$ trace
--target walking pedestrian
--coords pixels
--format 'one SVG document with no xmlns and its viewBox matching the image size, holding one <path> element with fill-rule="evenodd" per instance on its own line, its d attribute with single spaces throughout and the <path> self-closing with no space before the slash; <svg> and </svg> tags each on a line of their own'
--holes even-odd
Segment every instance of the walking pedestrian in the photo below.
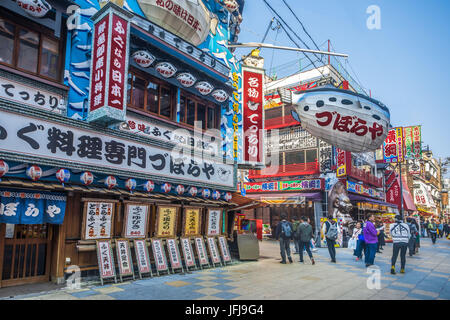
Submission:
<svg viewBox="0 0 450 320">
<path fill-rule="evenodd" d="M 355 228 L 354 227 L 353 232 L 352 239 L 356 239 L 356 247 L 354 251 L 353 255 L 356 256 L 356 261 L 359 261 L 362 257 L 363 243 L 362 245 L 363 240 L 360 239 L 363 239 L 362 226 L 361 222 L 357 222 Z"/>
<path fill-rule="evenodd" d="M 374 225 L 375 220 L 375 216 L 372 212 L 368 217 L 363 230 L 366 247 L 365 260 L 366 268 L 374 264 L 375 257 L 377 248 L 378 238 L 378 232 Z"/>
<path fill-rule="evenodd" d="M 305 249 L 313 265 L 315 264 L 315 262 L 312 254 L 310 248 L 310 242 L 313 237 L 313 230 L 311 225 L 307 222 L 307 218 L 303 216 L 302 218 L 301 216 L 301 221 L 302 221 L 298 227 L 300 236 L 299 237 L 299 246 L 300 260 L 299 262 L 303 263 L 303 250 Z"/>
<path fill-rule="evenodd" d="M 310 247 L 312 252 L 316 252 L 319 250 L 315 248 L 315 236 L 313 231 L 313 237 L 310 241 Z M 307 220 L 308 224 L 310 224 L 312 226 L 310 218 L 308 216 Z"/>
<path fill-rule="evenodd" d="M 382 219 L 378 219 L 376 223 L 376 229 L 378 233 L 377 239 L 378 237 L 377 248 L 377 253 L 383 253 L 379 250 L 383 250 L 383 246 L 385 245 L 384 236 L 384 223 L 380 220 Z"/>
<path fill-rule="evenodd" d="M 444 233 L 445 237 L 448 237 L 450 231 L 449 229 L 448 220 L 446 220 L 444 224 Z"/>
<path fill-rule="evenodd" d="M 295 238 L 295 235 L 299 233 L 297 232 L 300 222 L 297 216 L 294 216 L 292 220 L 293 230 L 294 236 L 293 243 L 294 241 L 295 250 L 294 254 L 298 254 L 299 252 L 299 244 L 298 239 Z"/>
<path fill-rule="evenodd" d="M 407 222 L 410 232 L 410 237 L 408 242 L 409 254 L 410 257 L 414 255 L 415 253 L 416 237 L 418 234 L 417 228 L 416 227 L 413 221 L 415 219 L 410 217 L 411 218 L 407 218 Z"/>
<path fill-rule="evenodd" d="M 338 234 L 337 223 L 333 218 L 334 217 L 330 215 L 325 222 L 323 226 L 323 233 L 325 236 L 327 245 L 331 260 L 332 263 L 336 263 L 336 251 L 335 247 L 336 239 L 338 238 Z"/>
<path fill-rule="evenodd" d="M 425 219 L 423 227 L 424 231 L 424 237 L 428 237 L 429 235 L 428 227 L 429 223 L 428 219 Z"/>
<path fill-rule="evenodd" d="M 439 237 L 442 238 L 444 233 L 444 226 L 442 220 L 440 220 L 438 226 L 439 233 Z"/>
<path fill-rule="evenodd" d="M 280 263 L 286 264 L 286 255 L 287 255 L 289 262 L 292 263 L 291 253 L 290 248 L 290 241 L 293 236 L 293 228 L 292 223 L 286 220 L 287 216 L 284 212 L 281 216 L 281 222 L 277 225 L 276 234 L 276 239 L 280 241 L 280 253 L 282 259 Z"/>
<path fill-rule="evenodd" d="M 401 273 L 405 272 L 406 257 L 406 253 L 408 246 L 408 244 L 411 234 L 408 224 L 404 223 L 400 215 L 395 216 L 396 223 L 390 225 L 390 232 L 393 242 L 393 252 L 391 262 L 391 274 L 396 274 L 395 270 L 395 266 L 398 255 L 400 252 L 401 268 Z"/>
<path fill-rule="evenodd" d="M 428 228 L 427 228 L 431 238 L 433 244 L 437 243 L 436 242 L 437 234 L 437 226 L 434 219 L 431 219 L 431 223 L 428 224 Z"/>
</svg>

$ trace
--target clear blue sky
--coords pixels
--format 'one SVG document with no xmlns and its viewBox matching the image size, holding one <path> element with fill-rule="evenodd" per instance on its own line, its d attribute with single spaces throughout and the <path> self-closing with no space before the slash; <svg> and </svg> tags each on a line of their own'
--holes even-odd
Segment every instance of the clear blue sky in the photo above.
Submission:
<svg viewBox="0 0 450 320">
<path fill-rule="evenodd" d="M 322 49 L 326 49 L 326 40 L 330 39 L 334 48 L 338 52 L 349 54 L 348 61 L 365 89 L 370 89 L 373 97 L 378 99 L 387 105 L 391 112 L 391 122 L 393 126 L 422 125 L 423 143 L 429 146 L 436 158 L 450 156 L 450 75 L 450 0 L 430 0 L 426 1 L 406 0 L 332 0 L 314 1 L 286 0 L 303 23 L 315 41 Z M 262 0 L 246 0 L 239 42 L 261 41 L 272 15 Z M 312 49 L 313 45 L 298 23 L 281 0 L 268 0 L 270 4 Z M 265 67 L 267 71 L 271 64 L 275 67 L 305 56 L 292 52 L 276 51 L 272 62 L 272 49 L 263 49 L 261 53 L 266 60 Z M 381 10 L 381 30 L 369 30 L 365 24 L 369 16 L 366 11 L 370 5 L 378 5 Z M 279 33 L 276 39 L 276 31 L 269 31 L 265 43 L 274 43 L 275 38 L 279 45 L 294 46 L 284 32 Z M 296 65 L 294 61 L 292 66 L 280 71 L 279 76 L 284 76 L 296 72 Z M 239 58 L 248 51 L 239 48 L 236 53 Z M 302 58 L 301 65 L 306 66 L 307 60 Z M 342 65 L 346 66 L 345 61 L 341 60 Z M 352 75 L 352 70 L 347 68 Z"/>
</svg>

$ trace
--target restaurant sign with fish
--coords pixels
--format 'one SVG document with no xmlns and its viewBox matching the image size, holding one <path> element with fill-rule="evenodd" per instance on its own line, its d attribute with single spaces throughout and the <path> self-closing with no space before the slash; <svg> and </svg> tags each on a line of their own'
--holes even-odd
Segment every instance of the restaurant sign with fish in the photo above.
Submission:
<svg viewBox="0 0 450 320">
<path fill-rule="evenodd" d="M 390 113 L 388 108 L 380 102 L 367 96 L 345 90 L 325 86 L 320 88 L 300 92 L 280 90 L 281 96 L 296 107 L 292 112 L 294 119 L 300 122 L 302 127 L 311 134 L 336 147 L 346 151 L 361 153 L 362 152 L 375 151 L 383 142 L 387 136 L 390 124 Z"/>
</svg>

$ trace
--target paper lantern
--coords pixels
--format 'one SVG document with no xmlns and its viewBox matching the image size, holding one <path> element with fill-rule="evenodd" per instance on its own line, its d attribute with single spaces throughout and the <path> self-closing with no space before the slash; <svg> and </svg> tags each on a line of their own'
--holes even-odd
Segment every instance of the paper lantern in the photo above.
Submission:
<svg viewBox="0 0 450 320">
<path fill-rule="evenodd" d="M 34 181 L 35 181 L 39 180 L 42 175 L 42 170 L 39 166 L 33 165 L 28 168 L 26 172 L 27 176 L 33 180 Z"/>
<path fill-rule="evenodd" d="M 212 197 L 214 200 L 218 200 L 220 197 L 220 192 L 216 190 L 214 192 L 213 190 Z"/>
<path fill-rule="evenodd" d="M 218 90 L 214 90 L 211 95 L 215 98 L 215 100 L 221 103 L 225 102 L 229 97 L 227 93 L 224 90 L 220 89 L 216 89 Z"/>
<path fill-rule="evenodd" d="M 161 187 L 162 191 L 166 193 L 169 193 L 171 191 L 171 187 L 172 187 L 170 183 L 164 183 Z"/>
<path fill-rule="evenodd" d="M 180 195 L 184 194 L 185 189 L 183 185 L 177 185 L 177 186 L 175 190 L 178 195 Z"/>
<path fill-rule="evenodd" d="M 63 184 L 69 182 L 71 175 L 69 170 L 61 168 L 56 173 L 56 178 Z"/>
<path fill-rule="evenodd" d="M 145 68 L 149 67 L 155 60 L 155 57 L 147 51 L 145 50 L 138 50 L 140 51 L 136 51 L 132 56 L 133 59 L 136 63 L 137 64 L 142 67 Z"/>
<path fill-rule="evenodd" d="M 199 81 L 195 86 L 195 87 L 199 92 L 201 94 L 205 96 L 212 92 L 212 91 L 214 88 L 209 82 L 203 81 Z"/>
<path fill-rule="evenodd" d="M 197 195 L 198 191 L 198 190 L 197 188 L 193 186 L 194 187 L 190 187 L 189 190 L 189 194 L 194 197 Z"/>
<path fill-rule="evenodd" d="M 135 190 L 137 184 L 135 179 L 129 178 L 128 180 L 127 178 L 125 185 L 126 189 L 130 191 L 131 193 L 134 189 Z"/>
<path fill-rule="evenodd" d="M 191 87 L 197 80 L 192 74 L 185 72 L 183 73 L 178 74 L 176 78 L 180 83 L 182 85 L 185 87 Z"/>
<path fill-rule="evenodd" d="M 83 184 L 87 186 L 93 183 L 94 179 L 94 177 L 92 173 L 88 171 L 82 173 L 80 177 L 80 181 L 84 183 Z"/>
<path fill-rule="evenodd" d="M 211 191 L 208 189 L 203 189 L 202 192 L 202 196 L 205 198 L 209 198 L 211 194 Z"/>
<path fill-rule="evenodd" d="M 144 184 L 144 188 L 147 192 L 151 192 L 153 191 L 155 186 L 153 182 L 154 181 L 149 180 Z"/>
<path fill-rule="evenodd" d="M 108 176 L 105 181 L 105 185 L 110 189 L 115 188 L 113 187 L 117 186 L 117 181 L 115 177 L 113 176 Z"/>
<path fill-rule="evenodd" d="M 162 63 L 158 63 L 155 68 L 164 78 L 169 78 L 173 76 L 177 71 L 177 70 L 174 65 L 168 62 L 160 62 Z"/>
<path fill-rule="evenodd" d="M 8 165 L 5 161 L 1 160 L 0 161 L 0 178 L 7 174 L 9 170 L 9 166 Z"/>
<path fill-rule="evenodd" d="M 319 88 L 301 92 L 292 92 L 292 103 L 296 108 L 290 112 L 294 119 L 300 122 L 302 127 L 312 135 L 342 150 L 359 153 L 373 151 L 380 147 L 387 137 L 390 124 L 390 114 L 389 110 L 385 105 L 378 101 L 369 97 L 346 90 L 331 88 Z M 286 95 L 286 91 L 280 90 L 282 98 Z"/>
<path fill-rule="evenodd" d="M 230 192 L 226 192 L 224 197 L 226 201 L 230 201 L 232 198 L 232 194 Z"/>
</svg>

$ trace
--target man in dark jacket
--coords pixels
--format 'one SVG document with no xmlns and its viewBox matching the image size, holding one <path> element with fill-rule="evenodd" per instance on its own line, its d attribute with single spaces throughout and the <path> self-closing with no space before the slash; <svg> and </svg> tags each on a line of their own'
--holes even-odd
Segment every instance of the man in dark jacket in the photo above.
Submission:
<svg viewBox="0 0 450 320">
<path fill-rule="evenodd" d="M 310 248 L 310 242 L 313 237 L 313 230 L 311 225 L 307 222 L 307 218 L 303 216 L 302 218 L 301 216 L 301 221 L 302 221 L 298 228 L 299 228 L 299 246 L 300 262 L 303 263 L 303 249 L 304 247 L 306 251 L 310 258 L 313 265 L 315 264 L 315 262 L 312 254 Z"/>
<path fill-rule="evenodd" d="M 286 253 L 291 264 L 293 262 L 291 257 L 290 246 L 290 241 L 293 236 L 293 228 L 292 223 L 286 220 L 287 215 L 283 213 L 281 216 L 281 222 L 277 226 L 275 234 L 277 240 L 280 239 L 280 253 L 282 259 L 280 263 L 286 264 Z"/>
</svg>

